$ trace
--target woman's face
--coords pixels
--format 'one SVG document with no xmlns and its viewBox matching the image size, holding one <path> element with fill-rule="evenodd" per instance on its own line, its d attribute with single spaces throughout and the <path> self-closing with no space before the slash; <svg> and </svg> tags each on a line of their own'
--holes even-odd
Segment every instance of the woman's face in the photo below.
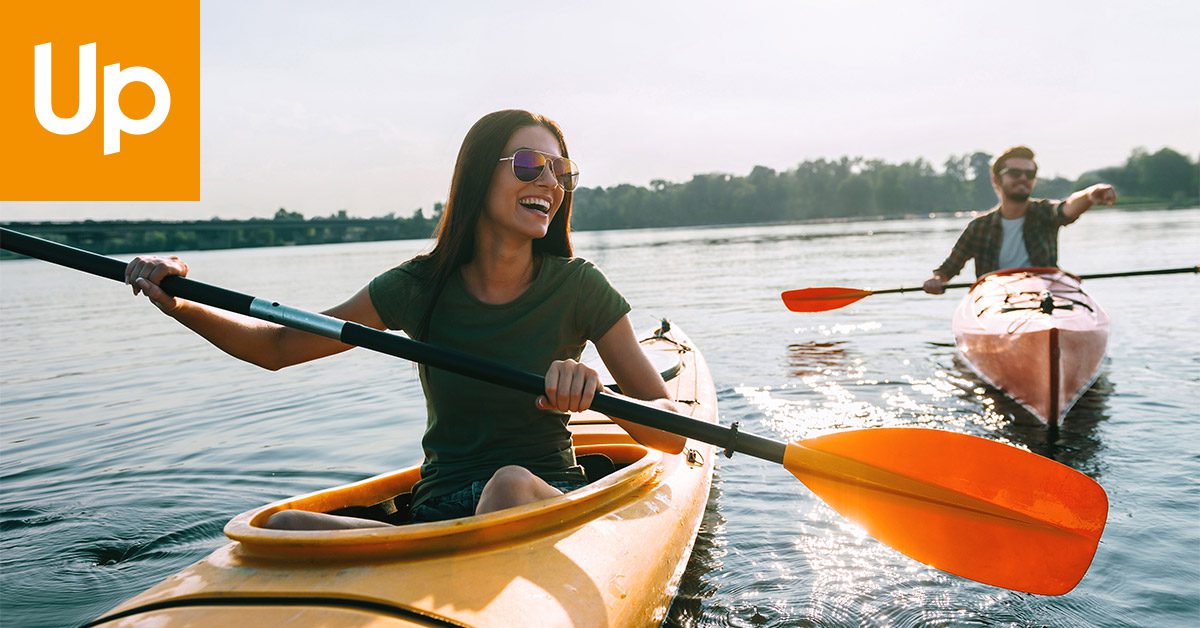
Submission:
<svg viewBox="0 0 1200 628">
<path fill-rule="evenodd" d="M 547 234 L 549 224 L 563 201 L 565 192 L 556 182 L 550 167 L 546 167 L 539 178 L 531 182 L 522 182 L 514 175 L 511 161 L 498 161 L 494 170 L 487 197 L 485 211 L 481 217 L 481 227 L 492 227 L 504 232 L 537 240 Z M 502 157 L 510 157 L 517 149 L 526 148 L 561 157 L 561 151 L 555 135 L 548 128 L 538 125 L 519 128 L 511 136 L 502 153 Z"/>
</svg>

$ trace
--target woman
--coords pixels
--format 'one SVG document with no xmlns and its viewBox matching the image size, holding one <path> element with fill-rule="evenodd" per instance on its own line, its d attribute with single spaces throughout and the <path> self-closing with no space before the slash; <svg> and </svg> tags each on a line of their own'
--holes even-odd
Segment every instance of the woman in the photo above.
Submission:
<svg viewBox="0 0 1200 628">
<path fill-rule="evenodd" d="M 537 398 L 435 369 L 419 369 L 429 415 L 423 446 L 422 478 L 414 488 L 412 510 L 413 521 L 434 521 L 485 513 L 553 497 L 588 482 L 573 457 L 566 413 L 586 410 L 601 386 L 596 371 L 578 361 L 585 340 L 592 340 L 623 393 L 675 411 L 663 381 L 641 351 L 627 315 L 630 307 L 592 264 L 573 256 L 570 240 L 570 201 L 579 176 L 557 123 L 521 109 L 488 113 L 470 129 L 460 150 L 434 249 L 376 277 L 350 299 L 323 313 L 379 329 L 401 329 L 412 337 L 479 355 L 519 368 L 546 373 L 545 393 Z M 334 340 L 227 313 L 166 295 L 157 285 L 166 275 L 187 275 L 188 266 L 177 258 L 138 257 L 128 264 L 125 281 L 166 313 L 233 356 L 272 370 L 330 355 L 352 348 Z M 369 520 L 292 510 L 275 514 L 267 525 L 287 529 L 361 528 L 387 525 Z M 613 418 L 641 444 L 672 453 L 682 451 L 685 438 Z"/>
</svg>

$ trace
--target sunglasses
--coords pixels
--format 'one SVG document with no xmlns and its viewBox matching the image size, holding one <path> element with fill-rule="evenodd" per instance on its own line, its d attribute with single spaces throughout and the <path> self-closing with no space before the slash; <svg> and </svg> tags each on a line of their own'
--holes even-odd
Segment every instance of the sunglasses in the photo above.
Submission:
<svg viewBox="0 0 1200 628">
<path fill-rule="evenodd" d="M 548 164 L 555 180 L 566 192 L 571 192 L 577 187 L 579 175 L 578 167 L 576 163 L 569 159 L 552 155 L 531 149 L 517 149 L 512 156 L 499 159 L 499 161 L 511 161 L 513 175 L 519 180 L 528 183 L 538 180 L 542 175 Z"/>
<path fill-rule="evenodd" d="M 1007 174 L 1013 178 L 1018 179 L 1022 177 L 1031 180 L 1035 179 L 1037 174 L 1037 169 L 1004 168 L 999 173 L 1003 175 Z"/>
</svg>

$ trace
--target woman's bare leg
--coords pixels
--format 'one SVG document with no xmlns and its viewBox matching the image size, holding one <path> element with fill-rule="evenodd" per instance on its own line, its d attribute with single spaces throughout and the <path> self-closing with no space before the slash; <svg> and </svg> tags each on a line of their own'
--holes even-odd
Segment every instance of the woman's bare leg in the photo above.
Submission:
<svg viewBox="0 0 1200 628">
<path fill-rule="evenodd" d="M 266 523 L 265 527 L 273 529 L 290 530 L 322 530 L 359 529 L 385 527 L 391 527 L 389 524 L 373 520 L 298 510 L 285 510 L 273 514 Z"/>
<path fill-rule="evenodd" d="M 485 485 L 475 514 L 483 514 L 555 497 L 563 493 L 523 467 L 512 465 L 500 468 Z"/>
</svg>

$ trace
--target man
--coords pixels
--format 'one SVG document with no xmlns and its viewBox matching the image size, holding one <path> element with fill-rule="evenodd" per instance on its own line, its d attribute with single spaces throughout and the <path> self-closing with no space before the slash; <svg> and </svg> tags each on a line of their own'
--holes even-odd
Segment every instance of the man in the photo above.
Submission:
<svg viewBox="0 0 1200 628">
<path fill-rule="evenodd" d="M 1096 184 L 1072 194 L 1064 201 L 1029 198 L 1036 183 L 1037 166 L 1032 149 L 1024 146 L 1009 148 L 992 162 L 992 183 L 1000 200 L 999 206 L 970 222 L 946 259 L 922 286 L 930 294 L 943 294 L 945 283 L 959 273 L 968 259 L 974 258 L 976 275 L 980 276 L 1000 269 L 1032 266 L 1057 267 L 1057 234 L 1060 227 L 1072 223 L 1095 204 L 1114 204 L 1116 200 L 1115 188 L 1107 184 Z"/>
</svg>

